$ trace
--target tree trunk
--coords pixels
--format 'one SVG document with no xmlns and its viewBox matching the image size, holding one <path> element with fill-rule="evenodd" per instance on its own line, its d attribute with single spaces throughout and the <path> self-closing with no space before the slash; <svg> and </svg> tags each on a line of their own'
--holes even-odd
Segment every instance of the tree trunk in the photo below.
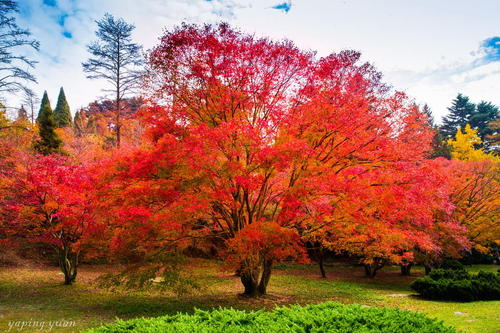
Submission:
<svg viewBox="0 0 500 333">
<path fill-rule="evenodd" d="M 241 281 L 244 287 L 244 295 L 251 297 L 255 297 L 259 296 L 258 283 L 258 274 L 255 274 L 255 272 L 243 271 L 240 276 Z"/>
<path fill-rule="evenodd" d="M 120 95 L 119 91 L 117 91 L 116 102 L 116 127 L 116 143 L 117 147 L 120 147 L 121 141 L 121 121 L 120 112 L 121 114 L 120 106 Z"/>
<path fill-rule="evenodd" d="M 375 259 L 373 263 L 369 264 L 364 264 L 365 274 L 366 276 L 370 278 L 374 278 L 378 270 L 383 267 L 383 262 L 380 260 Z"/>
<path fill-rule="evenodd" d="M 372 265 L 369 264 L 365 264 L 364 267 L 365 272 L 365 276 L 372 278 L 375 276 L 375 273 L 373 269 L 372 270 Z"/>
<path fill-rule="evenodd" d="M 322 278 L 326 278 L 326 272 L 324 266 L 324 256 L 323 249 L 321 246 L 320 249 L 318 251 L 318 262 Z"/>
<path fill-rule="evenodd" d="M 272 260 L 265 260 L 263 264 L 263 269 L 261 279 L 259 284 L 258 289 L 260 295 L 265 295 L 267 291 L 267 286 L 269 282 L 271 275 L 272 264 Z"/>
<path fill-rule="evenodd" d="M 59 250 L 59 265 L 64 275 L 65 280 L 64 283 L 66 285 L 71 285 L 76 279 L 77 274 L 78 258 L 78 253 L 73 253 L 68 247 L 64 247 Z"/>
<path fill-rule="evenodd" d="M 413 264 L 411 263 L 400 264 L 401 271 L 401 275 L 406 276 L 410 276 L 411 268 Z"/>
<path fill-rule="evenodd" d="M 425 275 L 427 275 L 431 272 L 432 268 L 430 265 L 426 264 L 424 264 L 425 271 Z"/>
<path fill-rule="evenodd" d="M 243 267 L 240 273 L 240 278 L 242 283 L 244 287 L 244 295 L 251 297 L 258 297 L 267 294 L 267 286 L 270 280 L 272 270 L 273 260 L 264 260 L 260 268 L 256 270 L 250 270 Z"/>
</svg>

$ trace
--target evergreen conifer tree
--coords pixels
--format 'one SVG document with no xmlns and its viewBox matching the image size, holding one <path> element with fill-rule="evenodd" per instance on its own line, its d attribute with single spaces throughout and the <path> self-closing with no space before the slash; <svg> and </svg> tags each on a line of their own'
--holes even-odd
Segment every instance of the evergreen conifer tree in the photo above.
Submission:
<svg viewBox="0 0 500 333">
<path fill-rule="evenodd" d="M 431 146 L 431 150 L 428 157 L 429 158 L 443 157 L 449 159 L 451 158 L 451 153 L 450 148 L 448 144 L 445 139 L 443 134 L 439 128 L 434 122 L 434 119 L 430 108 L 426 103 L 422 108 L 422 112 L 428 116 L 427 125 L 435 131 L 432 141 Z"/>
<path fill-rule="evenodd" d="M 73 122 L 73 127 L 75 135 L 79 137 L 83 136 L 85 132 L 86 126 L 86 121 L 85 112 L 82 110 L 75 112 L 75 116 Z"/>
<path fill-rule="evenodd" d="M 458 129 L 463 129 L 467 123 L 469 123 L 471 117 L 474 115 L 476 108 L 475 104 L 471 103 L 468 97 L 461 94 L 458 94 L 456 98 L 452 102 L 452 106 L 448 108 L 449 114 L 443 118 L 443 123 L 440 129 L 447 140 L 454 137 Z"/>
<path fill-rule="evenodd" d="M 491 144 L 488 141 L 488 136 L 494 134 L 493 129 L 489 125 L 489 123 L 494 121 L 498 116 L 499 112 L 499 108 L 490 102 L 483 101 L 477 104 L 476 111 L 471 117 L 469 122 L 472 128 L 477 129 L 478 135 L 483 142 L 483 146 L 486 148 Z"/>
<path fill-rule="evenodd" d="M 36 141 L 34 145 L 34 149 L 39 153 L 44 155 L 48 155 L 54 153 L 60 153 L 63 151 L 61 149 L 62 141 L 59 137 L 55 131 L 56 125 L 47 95 L 45 92 L 40 110 L 38 119 L 39 133 L 40 138 Z"/>
<path fill-rule="evenodd" d="M 45 109 L 46 110 L 50 110 L 52 113 L 52 111 L 46 90 L 44 92 L 39 111 L 36 120 L 38 123 Z"/>
<path fill-rule="evenodd" d="M 110 14 L 106 13 L 102 19 L 97 21 L 98 29 L 96 32 L 97 40 L 89 44 L 87 49 L 92 57 L 82 64 L 84 72 L 88 73 L 87 78 L 94 79 L 103 79 L 111 84 L 115 99 L 112 111 L 114 120 L 113 126 L 116 137 L 116 146 L 120 146 L 125 108 L 124 97 L 135 90 L 138 86 L 143 75 L 143 68 L 144 60 L 141 54 L 142 47 L 132 41 L 132 32 L 135 28 L 135 26 L 126 22 L 121 18 L 116 18 Z"/>
<path fill-rule="evenodd" d="M 65 94 L 63 89 L 61 86 L 60 90 L 56 107 L 54 110 L 54 117 L 56 124 L 57 128 L 67 127 L 72 125 L 72 118 L 69 106 L 67 102 Z"/>
</svg>

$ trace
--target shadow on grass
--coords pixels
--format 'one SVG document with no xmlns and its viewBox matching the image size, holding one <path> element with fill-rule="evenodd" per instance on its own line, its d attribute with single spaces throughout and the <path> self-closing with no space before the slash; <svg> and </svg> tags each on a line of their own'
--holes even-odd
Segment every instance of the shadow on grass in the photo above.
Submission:
<svg viewBox="0 0 500 333">
<path fill-rule="evenodd" d="M 379 307 L 386 306 L 422 311 L 468 329 L 470 325 L 477 327 L 477 332 L 496 332 L 489 328 L 497 317 L 494 305 L 499 302 L 465 304 L 448 301 L 428 301 L 416 295 L 405 297 L 391 297 L 391 294 L 412 294 L 409 284 L 418 277 L 423 275 L 423 271 L 417 267 L 411 277 L 401 276 L 397 267 L 383 268 L 374 279 L 365 277 L 362 267 L 342 266 L 327 267 L 327 279 L 321 279 L 317 265 L 301 265 L 297 266 L 281 265 L 274 270 L 269 287 L 270 296 L 254 299 L 237 296 L 242 290 L 241 281 L 231 272 L 221 272 L 218 263 L 200 261 L 192 264 L 192 276 L 198 280 L 203 287 L 190 294 L 176 296 L 171 293 L 155 291 L 112 291 L 101 288 L 94 281 L 99 275 L 115 268 L 104 266 L 82 266 L 77 283 L 72 286 L 62 286 L 62 278 L 57 268 L 47 267 L 34 269 L 24 268 L 0 268 L 0 313 L 5 316 L 0 318 L 0 331 L 6 326 L 9 320 L 20 320 L 34 318 L 38 320 L 57 320 L 61 318 L 75 319 L 78 323 L 78 329 L 97 326 L 114 321 L 116 317 L 127 319 L 135 317 L 153 317 L 181 312 L 192 313 L 195 308 L 208 310 L 222 306 L 244 310 L 271 309 L 277 306 L 292 304 L 306 304 L 317 303 L 331 300 L 347 304 L 356 303 Z M 456 311 L 470 313 L 471 318 L 455 316 Z M 468 323 L 469 318 L 476 321 Z"/>
</svg>

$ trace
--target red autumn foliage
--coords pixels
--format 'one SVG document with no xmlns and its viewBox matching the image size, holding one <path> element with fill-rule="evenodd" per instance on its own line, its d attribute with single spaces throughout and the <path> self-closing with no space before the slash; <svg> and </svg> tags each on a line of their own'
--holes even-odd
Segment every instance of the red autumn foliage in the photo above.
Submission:
<svg viewBox="0 0 500 333">
<path fill-rule="evenodd" d="M 16 171 L 9 177 L 6 185 L 9 190 L 9 194 L 3 198 L 3 206 L 2 213 L 6 217 L 3 221 L 2 227 L 8 238 L 17 242 L 38 243 L 43 243 L 53 248 L 58 257 L 60 267 L 65 276 L 65 284 L 71 284 L 76 278 L 79 259 L 82 251 L 86 249 L 90 241 L 94 242 L 102 228 L 94 219 L 92 193 L 93 180 L 83 165 L 73 164 L 69 158 L 57 155 L 41 156 L 30 156 L 23 154 L 18 157 Z"/>
<path fill-rule="evenodd" d="M 416 247 L 427 251 L 436 246 L 427 232 L 435 223 L 433 216 L 437 210 L 449 214 L 445 193 L 439 192 L 440 178 L 427 171 L 433 168 L 424 161 L 433 133 L 428 127 L 426 116 L 401 93 L 394 93 L 381 82 L 381 76 L 370 64 L 359 64 L 360 54 L 349 50 L 317 60 L 312 53 L 302 51 L 288 41 L 274 41 L 247 35 L 222 24 L 217 26 L 183 26 L 165 34 L 150 56 L 148 85 L 152 100 L 162 103 L 143 111 L 151 143 L 112 162 L 106 173 L 102 187 L 113 217 L 113 246 L 117 251 L 132 251 L 141 258 L 154 250 L 186 248 L 213 244 L 226 261 L 237 263 L 246 295 L 264 294 L 273 263 L 291 258 L 302 259 L 298 235 L 309 241 L 312 237 L 338 250 L 362 257 L 363 262 L 412 260 L 412 252 Z"/>
<path fill-rule="evenodd" d="M 452 190 L 450 200 L 454 207 L 453 216 L 462 225 L 467 228 L 467 236 L 472 242 L 475 248 L 482 252 L 488 252 L 490 247 L 495 244 L 500 244 L 500 226 L 498 219 L 500 203 L 499 168 L 500 164 L 489 159 L 485 159 L 480 161 L 462 161 L 458 160 L 444 161 L 442 167 L 450 175 L 450 186 Z"/>
<path fill-rule="evenodd" d="M 265 295 L 274 264 L 291 260 L 306 262 L 305 242 L 358 258 L 372 278 L 385 263 L 408 264 L 419 261 L 428 266 L 444 257 L 459 257 L 473 245 L 481 249 L 498 240 L 498 166 L 491 161 L 469 162 L 426 159 L 433 135 L 426 115 L 406 96 L 383 83 L 381 74 L 369 64 L 360 62 L 360 52 L 346 51 L 319 58 L 312 52 L 301 50 L 288 40 L 276 41 L 245 34 L 224 24 L 214 26 L 184 25 L 166 33 L 149 55 L 147 87 L 149 100 L 129 99 L 127 111 L 113 112 L 110 102 L 92 103 L 80 116 L 75 137 L 70 129 L 59 130 L 67 152 L 73 156 L 28 156 L 29 134 L 0 135 L 0 243 L 39 242 L 52 246 L 57 252 L 66 283 L 73 283 L 80 254 L 106 254 L 110 260 L 141 267 L 149 276 L 137 274 L 140 285 L 159 274 L 176 272 L 171 260 L 178 252 L 216 255 L 238 272 L 247 296 Z M 126 127 L 120 149 L 111 149 L 111 132 Z"/>
</svg>

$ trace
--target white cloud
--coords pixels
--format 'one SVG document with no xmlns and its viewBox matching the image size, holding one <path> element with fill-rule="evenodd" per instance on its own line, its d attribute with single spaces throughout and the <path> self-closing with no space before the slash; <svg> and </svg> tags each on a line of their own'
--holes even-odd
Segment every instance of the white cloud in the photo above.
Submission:
<svg viewBox="0 0 500 333">
<path fill-rule="evenodd" d="M 396 0 L 375 1 L 369 0 L 293 0 L 291 10 L 286 13 L 271 8 L 286 1 L 245 0 L 57 0 L 58 7 L 54 8 L 42 5 L 43 0 L 22 0 L 23 6 L 31 10 L 31 15 L 23 15 L 19 20 L 19 24 L 30 27 L 34 36 L 41 41 L 41 51 L 37 56 L 39 63 L 35 73 L 40 81 L 36 89 L 40 96 L 45 88 L 54 104 L 60 86 L 64 86 L 68 99 L 73 111 L 100 96 L 103 83 L 86 79 L 80 65 L 88 56 L 84 46 L 94 39 L 95 21 L 108 12 L 136 25 L 134 39 L 148 49 L 155 45 L 165 28 L 170 28 L 183 22 L 198 23 L 226 21 L 250 33 L 275 38 L 287 38 L 296 42 L 298 46 L 308 49 L 317 50 L 320 56 L 348 48 L 362 51 L 364 61 L 369 61 L 385 74 L 386 80 L 396 88 L 405 91 L 419 102 L 429 104 L 438 119 L 444 114 L 452 99 L 460 92 L 470 96 L 473 101 L 485 99 L 500 105 L 500 96 L 497 92 L 500 85 L 499 64 L 495 63 L 484 64 L 476 61 L 485 55 L 478 51 L 479 44 L 487 38 L 498 35 L 497 25 L 500 3 L 496 0 L 483 0 L 480 7 L 476 2 L 464 0 L 423 0 L 411 2 Z M 68 14 L 63 26 L 58 25 L 57 18 L 64 13 Z M 71 40 L 63 36 L 64 30 L 72 34 Z"/>
</svg>

